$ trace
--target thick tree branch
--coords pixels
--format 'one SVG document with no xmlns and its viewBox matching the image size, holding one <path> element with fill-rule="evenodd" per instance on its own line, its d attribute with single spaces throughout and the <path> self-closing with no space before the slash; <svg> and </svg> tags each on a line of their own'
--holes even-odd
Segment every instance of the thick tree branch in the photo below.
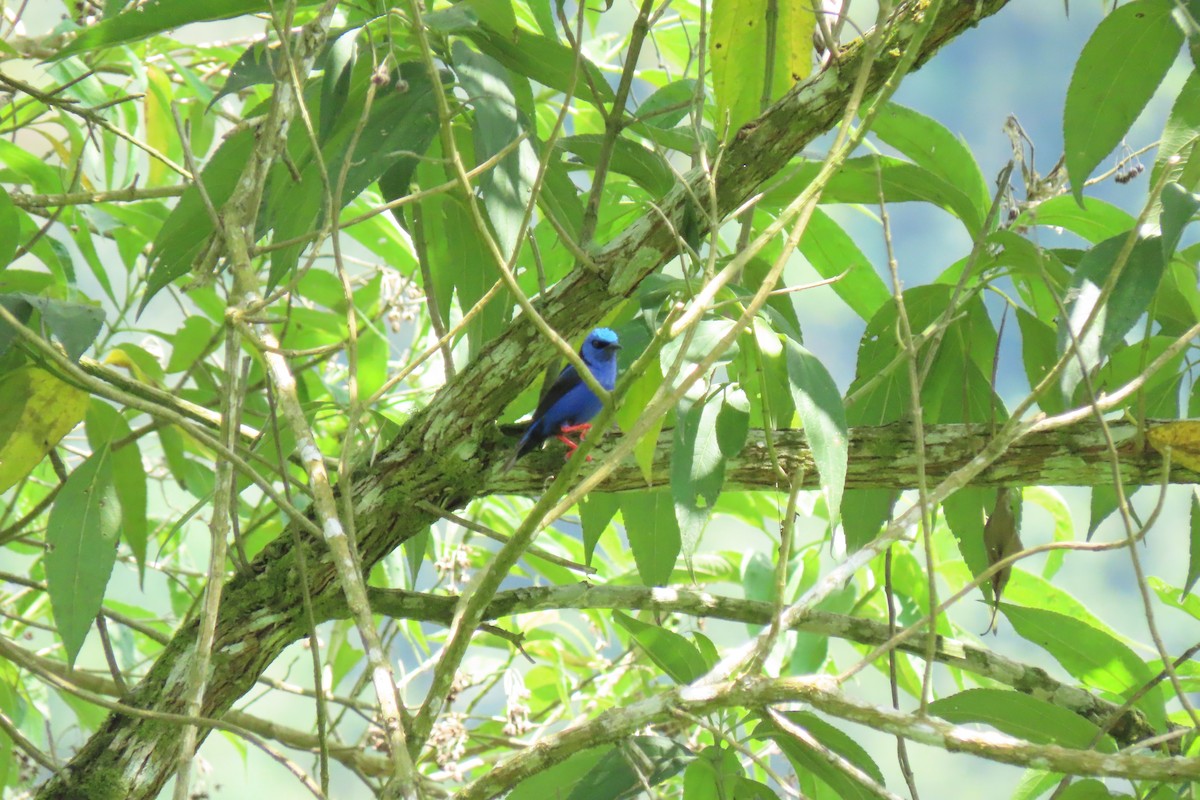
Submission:
<svg viewBox="0 0 1200 800">
<path fill-rule="evenodd" d="M 1030 486 L 1038 485 L 1111 486 L 1112 470 L 1103 431 L 1097 423 L 1089 421 L 1061 429 L 1033 432 L 1022 439 L 971 483 L 975 486 Z M 883 426 L 852 428 L 850 436 L 846 489 L 912 489 L 917 487 L 917 454 L 912 428 L 906 421 Z M 989 424 L 946 424 L 925 426 L 925 470 L 931 482 L 941 481 L 973 457 L 989 442 Z M 1161 485 L 1163 457 L 1142 442 L 1136 424 L 1123 421 L 1108 423 L 1120 456 L 1122 481 L 1128 486 Z M 779 490 L 776 466 L 770 461 L 764 430 L 752 430 L 741 453 L 726 463 L 725 489 Z M 487 488 L 490 493 L 537 495 L 543 491 L 547 474 L 561 465 L 560 449 L 552 445 L 544 453 L 521 461 L 512 471 L 497 475 Z M 774 430 L 772 440 L 780 466 L 790 475 L 800 468 L 805 488 L 818 489 L 820 477 L 803 430 Z M 639 491 L 648 488 L 641 470 L 630 462 L 620 468 L 601 485 L 601 491 Z M 652 471 L 653 486 L 668 486 L 674 431 L 666 429 L 660 434 Z M 1174 464 L 1169 482 L 1187 484 L 1200 482 L 1199 474 Z M 507 438 L 497 447 L 512 448 Z M 585 476 L 594 467 L 585 467 Z"/>
</svg>

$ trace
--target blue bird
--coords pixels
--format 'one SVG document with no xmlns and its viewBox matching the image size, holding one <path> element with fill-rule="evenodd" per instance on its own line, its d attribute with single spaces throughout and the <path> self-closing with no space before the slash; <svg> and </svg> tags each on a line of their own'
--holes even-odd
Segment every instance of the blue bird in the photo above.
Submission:
<svg viewBox="0 0 1200 800">
<path fill-rule="evenodd" d="M 506 470 L 511 468 L 520 457 L 540 447 L 545 440 L 554 435 L 569 447 L 568 459 L 580 445 L 569 438 L 568 434 L 579 433 L 582 437 L 590 428 L 590 420 L 602 409 L 602 402 L 581 378 L 573 365 L 567 364 L 538 404 L 531 423 L 522 436 L 514 453 L 505 466 Z M 588 335 L 579 351 L 580 356 L 600 385 L 611 392 L 615 386 L 617 371 L 617 351 L 621 348 L 616 333 L 607 328 L 596 328 Z"/>
</svg>

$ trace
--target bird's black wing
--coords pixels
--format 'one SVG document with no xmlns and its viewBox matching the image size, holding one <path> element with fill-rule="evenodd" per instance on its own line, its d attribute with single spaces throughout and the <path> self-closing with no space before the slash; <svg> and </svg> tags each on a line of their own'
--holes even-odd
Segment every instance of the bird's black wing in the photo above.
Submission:
<svg viewBox="0 0 1200 800">
<path fill-rule="evenodd" d="M 568 364 L 560 373 L 538 404 L 532 418 L 535 424 L 551 407 L 569 391 L 583 382 L 573 365 Z"/>
</svg>

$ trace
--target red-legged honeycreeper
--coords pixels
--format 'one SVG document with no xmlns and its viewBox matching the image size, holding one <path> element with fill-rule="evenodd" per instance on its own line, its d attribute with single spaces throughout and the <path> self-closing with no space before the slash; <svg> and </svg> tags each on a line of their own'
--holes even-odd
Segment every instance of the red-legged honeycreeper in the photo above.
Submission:
<svg viewBox="0 0 1200 800">
<path fill-rule="evenodd" d="M 506 464 L 505 469 L 510 469 L 520 457 L 540 447 L 545 440 L 553 435 L 569 447 L 567 458 L 579 447 L 578 443 L 569 439 L 569 434 L 578 433 L 583 437 L 590 428 L 590 420 L 602 409 L 602 402 L 580 377 L 574 366 L 569 364 L 562 371 L 540 401 L 533 415 L 531 423 L 522 436 L 514 453 Z M 579 351 L 580 357 L 603 388 L 611 392 L 615 386 L 617 371 L 617 352 L 621 347 L 615 332 L 607 328 L 596 328 L 588 335 Z"/>
</svg>

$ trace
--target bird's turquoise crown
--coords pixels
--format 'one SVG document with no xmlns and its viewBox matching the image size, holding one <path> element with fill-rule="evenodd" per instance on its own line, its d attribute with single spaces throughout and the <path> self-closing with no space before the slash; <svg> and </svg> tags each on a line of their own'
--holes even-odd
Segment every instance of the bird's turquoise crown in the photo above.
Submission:
<svg viewBox="0 0 1200 800">
<path fill-rule="evenodd" d="M 618 336 L 614 331 L 608 328 L 595 328 L 588 337 L 599 343 L 610 345 L 618 342 Z"/>
</svg>

